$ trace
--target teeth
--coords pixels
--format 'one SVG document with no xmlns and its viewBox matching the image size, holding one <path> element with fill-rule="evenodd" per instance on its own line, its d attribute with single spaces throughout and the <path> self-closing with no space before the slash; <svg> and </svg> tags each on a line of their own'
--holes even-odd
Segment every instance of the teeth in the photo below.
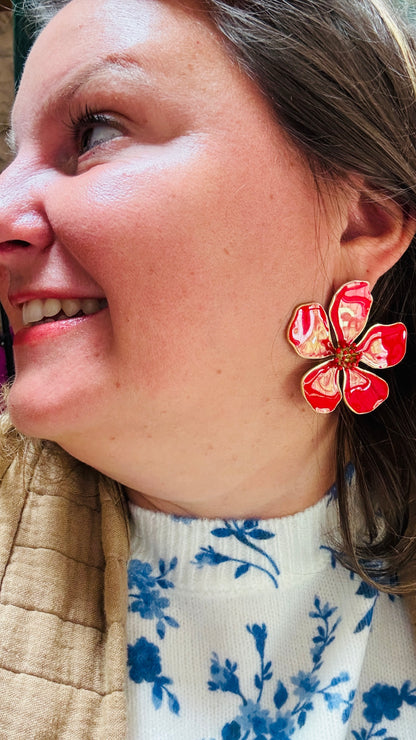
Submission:
<svg viewBox="0 0 416 740">
<path fill-rule="evenodd" d="M 43 301 L 39 299 L 34 299 L 23 304 L 22 311 L 22 319 L 25 326 L 56 317 L 62 312 L 69 318 L 74 316 L 80 312 L 86 315 L 90 315 L 96 313 L 107 305 L 106 301 L 93 298 L 77 299 L 65 299 L 61 300 L 53 298 L 49 298 Z"/>
<path fill-rule="evenodd" d="M 52 317 L 56 315 L 61 309 L 61 302 L 57 299 L 50 298 L 45 300 L 43 304 L 43 313 L 45 317 Z M 38 302 L 42 303 L 41 301 Z"/>
<path fill-rule="evenodd" d="M 78 313 L 81 309 L 81 301 L 77 299 L 66 299 L 62 301 L 62 309 L 67 317 L 71 317 Z"/>
<path fill-rule="evenodd" d="M 81 309 L 83 313 L 87 315 L 97 313 L 100 307 L 100 302 L 96 299 L 84 299 L 81 303 Z"/>
<path fill-rule="evenodd" d="M 41 300 L 36 299 L 27 303 L 23 304 L 23 310 L 22 314 L 23 322 L 26 325 L 39 321 L 43 318 L 43 305 Z"/>
</svg>

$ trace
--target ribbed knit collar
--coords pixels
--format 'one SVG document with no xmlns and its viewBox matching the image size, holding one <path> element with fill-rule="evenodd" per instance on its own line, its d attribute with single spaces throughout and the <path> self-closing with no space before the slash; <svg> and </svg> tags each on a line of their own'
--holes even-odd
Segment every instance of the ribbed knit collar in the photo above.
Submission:
<svg viewBox="0 0 416 740">
<path fill-rule="evenodd" d="M 263 573 L 262 587 L 266 589 L 294 585 L 294 581 L 324 570 L 328 565 L 328 548 L 332 543 L 330 537 L 336 533 L 336 505 L 328 495 L 315 505 L 302 512 L 287 517 L 262 520 L 238 520 L 188 519 L 142 509 L 130 503 L 132 537 L 131 542 L 131 557 L 152 565 L 153 570 L 161 566 L 168 580 L 170 567 L 175 570 L 175 587 L 190 590 L 222 590 L 235 590 L 259 588 L 259 571 Z"/>
</svg>

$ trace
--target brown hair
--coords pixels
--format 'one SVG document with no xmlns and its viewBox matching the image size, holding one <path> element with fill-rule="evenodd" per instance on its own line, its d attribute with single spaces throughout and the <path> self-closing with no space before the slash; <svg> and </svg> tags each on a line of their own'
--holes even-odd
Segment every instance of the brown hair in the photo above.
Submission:
<svg viewBox="0 0 416 740">
<path fill-rule="evenodd" d="M 318 179 L 323 175 L 345 180 L 359 173 L 371 190 L 375 189 L 399 204 L 405 213 L 416 217 L 416 50 L 410 29 L 410 18 L 399 17 L 393 5 L 384 0 L 204 0 L 203 6 L 222 34 L 232 54 L 265 93 L 280 123 L 307 156 Z M 399 262 L 376 283 L 372 320 L 382 323 L 404 321 L 408 330 L 408 353 L 402 363 L 384 375 L 390 386 L 390 398 L 370 415 L 356 416 L 344 407 L 339 414 L 337 445 L 337 485 L 341 527 L 343 560 L 365 578 L 388 590 L 405 590 L 415 586 L 416 576 L 402 577 L 400 587 L 394 587 L 394 576 L 416 558 L 416 537 L 406 536 L 412 506 L 416 506 L 416 307 L 415 263 L 416 244 L 415 240 Z M 26 0 L 42 23 L 65 4 L 67 0 Z M 357 499 L 365 520 L 365 534 L 356 542 L 354 515 Z M 349 462 L 355 469 L 354 486 L 349 486 L 345 473 Z M 396 0 L 396 6 L 406 11 L 406 0 Z"/>
</svg>

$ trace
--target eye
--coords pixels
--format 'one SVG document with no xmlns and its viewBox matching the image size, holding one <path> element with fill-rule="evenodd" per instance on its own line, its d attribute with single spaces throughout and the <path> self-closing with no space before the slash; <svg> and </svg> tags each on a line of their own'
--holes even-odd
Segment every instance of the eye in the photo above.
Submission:
<svg viewBox="0 0 416 740">
<path fill-rule="evenodd" d="M 78 156 L 82 156 L 96 147 L 121 136 L 122 136 L 121 126 L 108 114 L 100 113 L 94 113 L 87 110 L 75 119 L 71 119 L 75 138 L 78 149 Z"/>
<path fill-rule="evenodd" d="M 91 123 L 80 132 L 79 143 L 79 154 L 80 156 L 100 145 L 115 138 L 118 138 L 121 134 L 120 130 L 113 125 L 110 120 L 105 120 L 104 122 L 98 121 L 95 124 Z"/>
</svg>

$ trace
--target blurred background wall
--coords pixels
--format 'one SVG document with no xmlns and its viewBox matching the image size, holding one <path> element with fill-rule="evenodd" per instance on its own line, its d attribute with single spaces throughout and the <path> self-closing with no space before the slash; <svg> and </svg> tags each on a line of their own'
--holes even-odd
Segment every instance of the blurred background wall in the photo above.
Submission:
<svg viewBox="0 0 416 740">
<path fill-rule="evenodd" d="M 13 22 L 11 8 L 11 0 L 0 0 L 0 173 L 7 163 L 9 156 L 8 149 L 3 138 L 9 126 L 9 116 L 14 94 L 13 31 Z M 12 353 L 12 341 L 8 321 L 2 307 L 0 305 L 0 384 L 12 377 L 14 373 Z"/>
<path fill-rule="evenodd" d="M 9 123 L 9 114 L 13 98 L 14 86 L 13 43 L 13 25 L 11 9 L 11 3 L 4 0 L 0 0 L 0 172 L 4 167 L 7 160 L 7 148 L 4 142 L 4 134 L 8 127 Z"/>
</svg>

